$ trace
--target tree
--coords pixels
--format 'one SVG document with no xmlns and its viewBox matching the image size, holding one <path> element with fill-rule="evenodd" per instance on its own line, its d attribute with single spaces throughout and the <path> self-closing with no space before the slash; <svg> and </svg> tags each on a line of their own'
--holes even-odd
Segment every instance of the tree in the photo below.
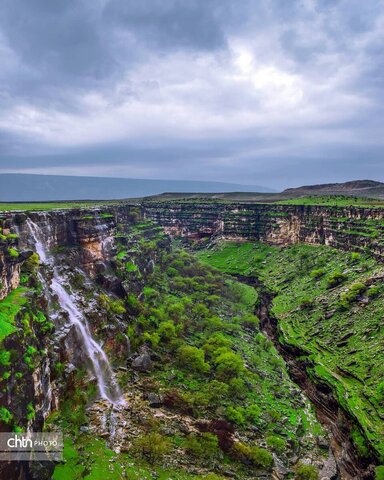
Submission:
<svg viewBox="0 0 384 480">
<path fill-rule="evenodd" d="M 200 373 L 207 373 L 210 371 L 210 367 L 209 363 L 205 362 L 204 351 L 196 347 L 186 345 L 179 348 L 177 354 L 177 358 L 180 365 L 185 368 L 193 372 Z"/>
<path fill-rule="evenodd" d="M 176 329 L 174 323 L 171 321 L 165 321 L 160 323 L 159 327 L 157 332 L 162 340 L 166 341 L 170 340 L 176 336 Z"/>
<path fill-rule="evenodd" d="M 216 369 L 217 373 L 219 377 L 227 380 L 237 376 L 244 368 L 243 361 L 241 357 L 233 352 L 229 351 L 224 352 L 215 359 Z"/>
<path fill-rule="evenodd" d="M 216 332 L 212 336 L 211 335 L 202 347 L 206 353 L 209 357 L 213 356 L 214 352 L 220 348 L 225 347 L 228 349 L 228 347 L 230 347 L 232 342 L 221 333 L 220 332 Z"/>
</svg>

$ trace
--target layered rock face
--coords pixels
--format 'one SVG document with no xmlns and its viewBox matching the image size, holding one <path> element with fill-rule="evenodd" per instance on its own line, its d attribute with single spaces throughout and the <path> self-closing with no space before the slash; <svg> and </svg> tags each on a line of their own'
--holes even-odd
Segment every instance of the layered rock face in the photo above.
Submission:
<svg viewBox="0 0 384 480">
<path fill-rule="evenodd" d="M 237 203 L 226 204 L 222 203 L 157 203 L 147 202 L 143 208 L 145 216 L 164 227 L 168 234 L 198 240 L 211 237 L 219 237 L 231 240 L 245 239 L 258 240 L 277 245 L 284 245 L 298 243 L 323 244 L 338 248 L 359 251 L 367 249 L 378 259 L 384 259 L 384 210 L 379 208 L 337 207 L 261 204 Z"/>
<path fill-rule="evenodd" d="M 16 234 L 12 232 L 13 222 L 0 217 L 0 300 L 9 294 L 11 290 L 17 287 L 19 283 L 20 271 L 21 262 L 26 259 L 25 255 L 20 255 L 16 248 L 18 238 Z"/>
</svg>

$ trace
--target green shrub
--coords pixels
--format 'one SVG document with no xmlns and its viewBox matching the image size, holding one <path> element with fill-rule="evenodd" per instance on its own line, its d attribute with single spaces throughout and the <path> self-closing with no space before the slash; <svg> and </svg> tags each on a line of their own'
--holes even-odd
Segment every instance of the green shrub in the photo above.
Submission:
<svg viewBox="0 0 384 480">
<path fill-rule="evenodd" d="M 229 388 L 229 392 L 231 396 L 233 396 L 237 398 L 242 398 L 246 393 L 248 389 L 248 388 L 245 382 L 242 378 L 236 377 L 232 379 L 228 382 Z"/>
<path fill-rule="evenodd" d="M 245 417 L 243 411 L 243 409 L 231 406 L 229 406 L 226 410 L 226 418 L 230 421 L 240 426 L 245 424 Z"/>
<path fill-rule="evenodd" d="M 350 259 L 352 263 L 357 263 L 359 262 L 361 258 L 361 254 L 357 252 L 352 252 L 350 256 Z"/>
<path fill-rule="evenodd" d="M 13 233 L 9 233 L 6 237 L 7 240 L 12 240 L 17 239 L 20 237 L 17 234 Z"/>
<path fill-rule="evenodd" d="M 226 351 L 221 354 L 215 359 L 216 371 L 220 378 L 228 380 L 239 375 L 244 369 L 243 360 L 240 356 L 231 351 Z"/>
<path fill-rule="evenodd" d="M 266 440 L 267 441 L 267 445 L 274 451 L 278 453 L 283 453 L 286 447 L 286 443 L 285 440 L 279 437 L 275 436 L 268 436 Z"/>
<path fill-rule="evenodd" d="M 375 470 L 375 480 L 384 480 L 384 466 L 377 466 Z"/>
<path fill-rule="evenodd" d="M 160 341 L 160 337 L 158 333 L 156 332 L 151 333 L 147 332 L 144 332 L 143 337 L 144 341 L 150 343 L 150 344 L 152 347 L 156 347 L 158 346 Z M 128 335 L 131 340 L 132 338 L 132 334 L 130 335 Z"/>
<path fill-rule="evenodd" d="M 9 366 L 10 364 L 10 362 L 11 352 L 10 352 L 6 350 L 1 350 L 0 353 L 0 366 Z"/>
<path fill-rule="evenodd" d="M 204 479 L 202 480 L 225 480 L 225 478 L 221 476 L 217 475 L 214 473 L 210 473 L 202 478 Z"/>
<path fill-rule="evenodd" d="M 295 472 L 295 480 L 318 480 L 319 478 L 319 474 L 317 468 L 314 466 L 301 463 L 296 467 Z"/>
<path fill-rule="evenodd" d="M 210 337 L 208 339 L 202 347 L 203 349 L 209 357 L 213 356 L 214 352 L 223 347 L 228 348 L 231 346 L 232 342 L 221 333 L 220 332 L 216 332 Z"/>
<path fill-rule="evenodd" d="M 38 267 L 39 265 L 39 257 L 37 253 L 31 253 L 33 254 L 29 257 L 27 259 L 23 264 L 22 266 L 22 270 L 25 272 L 30 273 L 34 272 Z"/>
<path fill-rule="evenodd" d="M 251 447 L 251 458 L 254 464 L 261 467 L 266 468 L 271 468 L 273 464 L 273 458 L 270 452 L 263 448 L 255 447 Z"/>
<path fill-rule="evenodd" d="M 366 285 L 360 282 L 358 282 L 351 285 L 351 286 L 347 292 L 343 292 L 340 296 L 340 303 L 343 307 L 348 308 L 350 304 L 356 300 L 366 289 Z"/>
<path fill-rule="evenodd" d="M 313 269 L 310 274 L 311 277 L 316 280 L 324 276 L 326 272 L 324 268 L 319 268 L 317 269 Z"/>
<path fill-rule="evenodd" d="M 19 256 L 19 252 L 14 248 L 8 248 L 7 252 L 9 256 L 13 257 L 17 257 Z"/>
<path fill-rule="evenodd" d="M 371 287 L 367 289 L 366 293 L 369 298 L 373 298 L 377 296 L 380 292 L 382 288 L 381 285 L 374 285 L 376 286 L 371 286 Z"/>
<path fill-rule="evenodd" d="M 300 307 L 302 309 L 308 309 L 312 307 L 313 305 L 313 300 L 308 297 L 306 297 L 301 300 Z"/>
<path fill-rule="evenodd" d="M 12 422 L 13 416 L 10 411 L 6 408 L 4 407 L 0 407 L 0 422 L 2 422 L 8 425 Z"/>
<path fill-rule="evenodd" d="M 217 403 L 227 396 L 229 391 L 229 386 L 225 383 L 221 382 L 217 380 L 213 380 L 207 384 L 207 393 L 208 391 L 210 397 L 210 401 L 214 403 Z"/>
<path fill-rule="evenodd" d="M 126 302 L 129 309 L 130 310 L 134 313 L 140 312 L 141 308 L 141 304 L 140 302 L 134 294 L 128 294 L 127 297 Z"/>
<path fill-rule="evenodd" d="M 253 331 L 257 331 L 259 328 L 260 322 L 257 316 L 250 314 L 246 314 L 241 318 L 240 323 L 242 327 Z"/>
<path fill-rule="evenodd" d="M 84 287 L 85 280 L 84 275 L 78 272 L 77 272 L 72 276 L 71 281 L 71 286 L 75 288 L 76 289 L 80 289 Z"/>
<path fill-rule="evenodd" d="M 135 264 L 127 262 L 125 265 L 125 268 L 126 272 L 130 272 L 137 271 L 138 269 L 138 268 Z"/>
<path fill-rule="evenodd" d="M 348 277 L 347 276 L 346 274 L 339 272 L 335 272 L 330 275 L 329 276 L 327 280 L 327 287 L 328 289 L 333 288 L 341 284 L 346 281 Z"/>
<path fill-rule="evenodd" d="M 240 442 L 236 442 L 233 446 L 233 452 L 235 457 L 244 463 L 252 463 L 253 465 L 267 469 L 271 468 L 273 464 L 273 458 L 270 452 L 265 449 L 255 446 L 251 446 L 244 444 Z"/>
<path fill-rule="evenodd" d="M 245 413 L 247 418 L 251 423 L 256 424 L 260 421 L 261 415 L 261 408 L 257 405 L 255 404 L 248 407 L 247 406 Z"/>
<path fill-rule="evenodd" d="M 142 436 L 136 441 L 135 448 L 143 458 L 145 458 L 149 463 L 153 464 L 158 461 L 162 459 L 170 450 L 170 444 L 166 438 L 160 434 L 155 432 L 153 432 Z"/>
<path fill-rule="evenodd" d="M 183 367 L 193 372 L 201 374 L 207 373 L 210 371 L 210 367 L 209 363 L 205 362 L 204 351 L 198 348 L 193 346 L 188 346 L 186 345 L 179 348 L 177 354 L 177 359 L 179 364 Z"/>
<path fill-rule="evenodd" d="M 169 341 L 170 340 L 176 336 L 176 328 L 173 322 L 171 321 L 165 321 L 160 323 L 157 332 L 161 339 L 165 341 Z"/>
<path fill-rule="evenodd" d="M 33 420 L 35 417 L 35 410 L 31 402 L 27 406 L 27 420 Z"/>
<path fill-rule="evenodd" d="M 190 453 L 197 457 L 211 459 L 217 455 L 219 450 L 218 445 L 218 439 L 216 435 L 206 432 L 207 433 L 196 434 L 192 434 L 188 436 L 184 443 L 184 447 L 188 453 Z"/>
<path fill-rule="evenodd" d="M 124 303 L 120 300 L 114 300 L 109 303 L 109 308 L 112 313 L 117 314 L 122 314 L 126 313 L 126 308 L 125 310 Z"/>
</svg>

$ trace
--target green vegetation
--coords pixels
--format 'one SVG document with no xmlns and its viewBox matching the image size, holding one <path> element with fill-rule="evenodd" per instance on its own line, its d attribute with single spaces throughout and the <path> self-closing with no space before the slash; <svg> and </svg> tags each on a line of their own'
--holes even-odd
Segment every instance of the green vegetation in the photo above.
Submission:
<svg viewBox="0 0 384 480">
<path fill-rule="evenodd" d="M 8 409 L 4 407 L 0 407 L 0 422 L 2 422 L 6 424 L 7 425 L 11 423 L 13 419 L 13 415 L 11 413 Z"/>
<path fill-rule="evenodd" d="M 258 467 L 262 467 L 267 469 L 271 468 L 273 463 L 273 459 L 272 455 L 268 451 L 264 449 L 259 447 L 246 445 L 240 442 L 236 442 L 233 447 L 234 455 L 238 458 L 245 463 L 250 462 Z"/>
<path fill-rule="evenodd" d="M 184 443 L 184 447 L 187 452 L 197 457 L 207 459 L 213 458 L 218 455 L 219 451 L 218 437 L 215 435 L 208 432 L 204 432 L 198 435 L 196 434 L 192 434 L 188 436 Z"/>
<path fill-rule="evenodd" d="M 381 386 L 384 379 L 382 366 L 384 359 L 383 347 L 384 333 L 381 320 L 384 315 L 384 294 L 381 283 L 382 267 L 373 259 L 363 254 L 355 255 L 324 246 L 295 245 L 284 248 L 248 243 L 228 243 L 219 244 L 214 250 L 202 250 L 197 254 L 202 261 L 230 274 L 256 275 L 274 295 L 272 312 L 279 321 L 280 341 L 297 346 L 314 365 L 307 370 L 315 381 L 322 381 L 332 388 L 340 403 L 358 423 L 354 439 L 356 445 L 363 454 L 368 442 L 375 450 L 379 458 L 384 459 L 384 433 L 382 429 L 382 420 L 384 413 L 384 405 Z"/>
<path fill-rule="evenodd" d="M 165 454 L 169 452 L 170 448 L 170 444 L 166 438 L 160 434 L 156 432 L 151 432 L 151 433 L 144 435 L 137 440 L 135 446 L 139 453 L 141 457 L 145 459 L 151 464 L 158 462 L 163 458 Z"/>
<path fill-rule="evenodd" d="M 384 480 L 384 466 L 377 466 L 375 472 L 375 479 L 378 480 Z"/>
<path fill-rule="evenodd" d="M 359 207 L 384 207 L 384 201 L 382 200 L 365 198 L 363 197 L 357 197 L 338 195 L 328 195 L 322 196 L 309 196 L 296 198 L 288 200 L 282 200 L 273 203 L 284 205 L 310 205 L 346 207 L 352 206 Z"/>
<path fill-rule="evenodd" d="M 19 256 L 19 252 L 14 248 L 11 247 L 7 249 L 7 252 L 9 256 L 13 257 L 17 257 Z"/>
<path fill-rule="evenodd" d="M 110 459 L 114 458 L 114 468 L 121 468 L 129 478 L 150 478 L 150 472 L 156 472 L 157 478 L 192 479 L 220 479 L 219 471 L 209 473 L 213 466 L 223 464 L 234 470 L 239 478 L 253 478 L 260 471 L 268 471 L 274 462 L 272 454 L 294 456 L 299 444 L 301 453 L 310 449 L 318 452 L 315 439 L 322 431 L 309 406 L 304 403 L 299 390 L 290 380 L 284 364 L 269 340 L 260 332 L 259 321 L 254 312 L 258 299 L 256 290 L 202 264 L 194 256 L 171 245 L 161 231 L 148 222 L 141 222 L 125 230 L 121 228 L 116 234 L 118 249 L 116 255 L 117 273 L 129 295 L 119 300 L 102 293 L 97 295 L 99 309 L 106 312 L 106 317 L 121 313 L 134 356 L 142 352 L 151 352 L 151 364 L 147 371 L 138 373 L 132 380 L 132 372 L 120 372 L 119 382 L 124 392 L 138 391 L 140 400 L 131 399 L 129 427 L 124 454 L 113 454 L 101 441 L 81 433 L 81 427 L 89 422 L 87 404 L 92 401 L 92 392 L 88 392 L 81 371 L 71 383 L 67 398 L 63 399 L 56 423 L 67 432 L 66 463 L 56 468 L 54 478 L 98 478 L 97 469 L 103 472 Z M 155 417 L 147 410 L 136 412 L 136 405 L 143 410 L 143 399 L 151 396 L 161 397 L 162 413 Z M 198 466 L 204 473 L 191 475 L 185 465 Z M 170 471 L 168 465 L 177 465 L 181 458 L 188 458 L 176 471 Z M 79 462 L 78 455 L 88 451 L 96 453 Z M 126 265 L 136 265 L 136 271 L 129 271 Z M 56 368 L 59 374 L 63 369 L 60 364 Z M 74 440 L 75 448 L 68 443 Z"/>
<path fill-rule="evenodd" d="M 137 459 L 127 454 L 117 454 L 112 450 L 107 447 L 104 440 L 93 438 L 87 435 L 81 435 L 74 441 L 68 437 L 64 443 L 64 455 L 65 463 L 61 464 L 56 467 L 53 475 L 53 480 L 104 480 L 112 478 L 127 478 L 130 480 L 153 480 L 153 466 L 144 462 L 140 463 Z M 156 478 L 159 480 L 205 480 L 209 477 L 189 474 L 179 470 L 176 471 L 170 468 L 160 467 L 156 467 Z M 216 480 L 221 478 L 210 477 L 210 480 Z M 145 443 L 149 445 L 147 441 L 144 442 L 140 439 L 139 443 Z"/>
<path fill-rule="evenodd" d="M 295 478 L 297 480 L 318 480 L 319 478 L 318 470 L 315 466 L 306 464 L 299 464 L 296 469 L 296 473 Z"/>
<path fill-rule="evenodd" d="M 15 318 L 27 300 L 25 295 L 27 290 L 25 288 L 19 287 L 11 292 L 7 297 L 0 301 L 0 342 L 6 337 L 16 331 L 17 329 L 15 325 Z"/>
</svg>

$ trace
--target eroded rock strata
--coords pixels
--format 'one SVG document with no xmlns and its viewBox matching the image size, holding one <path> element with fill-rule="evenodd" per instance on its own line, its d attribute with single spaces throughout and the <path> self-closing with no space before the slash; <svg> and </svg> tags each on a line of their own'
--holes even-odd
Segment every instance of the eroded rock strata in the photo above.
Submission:
<svg viewBox="0 0 384 480">
<path fill-rule="evenodd" d="M 358 251 L 367 249 L 381 261 L 384 257 L 384 210 L 380 208 L 336 207 L 240 203 L 201 203 L 195 202 L 175 203 L 157 203 L 147 202 L 143 208 L 145 215 L 164 227 L 166 232 L 174 236 L 196 239 L 219 237 L 227 239 L 247 239 L 258 240 L 277 245 L 287 245 L 301 242 L 311 244 L 323 244 L 338 248 Z"/>
</svg>

